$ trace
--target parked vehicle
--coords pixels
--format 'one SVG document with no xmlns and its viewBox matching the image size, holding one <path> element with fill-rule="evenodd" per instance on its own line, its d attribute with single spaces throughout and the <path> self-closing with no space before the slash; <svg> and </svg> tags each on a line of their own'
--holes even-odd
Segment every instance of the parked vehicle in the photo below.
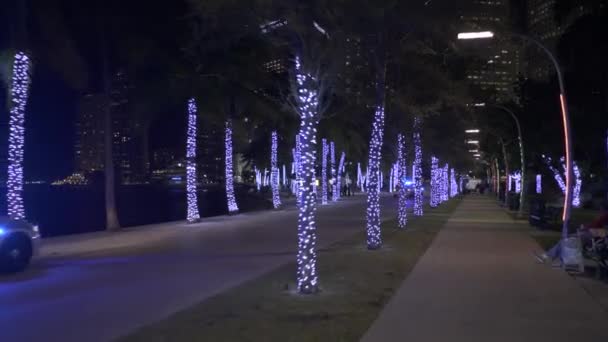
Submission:
<svg viewBox="0 0 608 342">
<path fill-rule="evenodd" d="M 29 265 L 31 260 L 38 252 L 40 241 L 40 235 L 38 226 L 24 220 L 13 220 L 7 217 L 0 217 L 0 273 L 14 273 L 23 271 Z"/>
</svg>

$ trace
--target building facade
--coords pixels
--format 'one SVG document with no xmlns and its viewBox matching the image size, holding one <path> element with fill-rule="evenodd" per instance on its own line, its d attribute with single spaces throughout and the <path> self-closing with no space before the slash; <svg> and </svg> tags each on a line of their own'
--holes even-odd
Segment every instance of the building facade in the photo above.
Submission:
<svg viewBox="0 0 608 342">
<path fill-rule="evenodd" d="M 515 90 L 515 85 L 518 80 L 521 70 L 521 45 L 513 40 L 508 36 L 498 34 L 493 38 L 467 41 L 463 41 L 460 45 L 466 50 L 474 60 L 466 71 L 466 77 L 479 95 L 481 101 L 493 100 L 497 102 L 518 101 Z M 467 0 L 468 3 L 460 13 L 461 31 L 483 31 L 504 32 L 510 30 L 510 3 L 506 0 Z"/>
<path fill-rule="evenodd" d="M 75 164 L 75 171 L 87 173 L 104 170 L 105 140 L 105 112 L 108 102 L 111 109 L 112 121 L 112 134 L 113 158 L 120 182 L 124 184 L 129 184 L 146 182 L 148 178 L 149 166 L 147 148 L 147 127 L 142 120 L 133 117 L 128 111 L 128 98 L 130 86 L 124 72 L 119 72 L 114 75 L 109 101 L 107 101 L 104 94 L 88 94 L 84 96 L 81 102 L 79 115 L 76 123 Z"/>
<path fill-rule="evenodd" d="M 605 6 L 608 1 L 594 0 L 596 1 L 576 0 L 568 16 L 562 19 L 558 19 L 557 10 L 558 0 L 527 0 L 526 7 L 526 24 L 528 34 L 539 41 L 553 52 L 556 52 L 558 42 L 569 26 L 582 16 L 593 10 L 594 6 Z M 529 46 L 526 50 L 527 64 L 526 69 L 528 77 L 537 80 L 546 80 L 555 73 L 554 67 L 543 51 L 534 46 Z"/>
</svg>

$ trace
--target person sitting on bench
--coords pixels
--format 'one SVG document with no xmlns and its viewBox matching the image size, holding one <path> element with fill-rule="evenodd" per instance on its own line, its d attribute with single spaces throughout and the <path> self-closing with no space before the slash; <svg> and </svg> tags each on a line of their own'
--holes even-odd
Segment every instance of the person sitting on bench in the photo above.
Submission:
<svg viewBox="0 0 608 342">
<path fill-rule="evenodd" d="M 590 223 L 586 225 L 583 224 L 578 230 L 577 235 L 581 238 L 583 245 L 588 244 L 594 238 L 604 238 L 608 235 L 608 231 L 605 226 L 608 226 L 608 203 L 606 201 L 600 205 L 600 212 L 597 218 Z M 539 262 L 544 263 L 560 258 L 562 239 L 561 239 L 551 248 L 542 254 L 534 253 L 535 256 Z"/>
</svg>

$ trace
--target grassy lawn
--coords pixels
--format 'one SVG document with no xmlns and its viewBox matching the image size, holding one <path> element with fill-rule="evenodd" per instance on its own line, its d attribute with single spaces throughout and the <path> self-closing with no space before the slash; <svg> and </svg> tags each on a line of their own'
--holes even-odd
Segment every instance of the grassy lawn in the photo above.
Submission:
<svg viewBox="0 0 608 342">
<path fill-rule="evenodd" d="M 174 342 L 181 341 L 279 341 L 283 342 L 302 341 L 358 341 L 377 316 L 382 308 L 430 245 L 436 235 L 459 202 L 453 200 L 434 210 L 427 210 L 427 215 L 420 218 L 411 217 L 406 231 L 397 230 L 395 221 L 386 222 L 383 226 L 384 247 L 380 250 L 368 251 L 364 246 L 364 234 L 358 234 L 319 253 L 319 271 L 322 290 L 318 295 L 299 295 L 294 292 L 295 263 L 289 264 L 258 278 L 245 283 L 175 314 L 162 321 L 143 328 L 126 337 L 121 341 L 143 341 L 147 342 L 168 341 Z"/>
</svg>

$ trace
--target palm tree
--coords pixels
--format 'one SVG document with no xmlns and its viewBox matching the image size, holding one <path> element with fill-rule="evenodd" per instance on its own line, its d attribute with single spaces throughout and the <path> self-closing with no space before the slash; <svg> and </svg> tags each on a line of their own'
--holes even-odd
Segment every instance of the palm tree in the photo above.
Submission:
<svg viewBox="0 0 608 342">
<path fill-rule="evenodd" d="M 5 74 L 9 100 L 8 105 L 10 113 L 9 123 L 7 196 L 8 214 L 11 219 L 19 220 L 25 218 L 25 211 L 22 194 L 23 188 L 23 172 L 25 128 L 25 109 L 27 104 L 29 93 L 31 60 L 26 51 L 27 43 L 27 28 L 26 24 L 27 12 L 27 1 L 13 0 L 10 5 L 13 5 L 10 38 L 14 52 L 10 52 L 7 61 L 10 76 Z"/>
</svg>

